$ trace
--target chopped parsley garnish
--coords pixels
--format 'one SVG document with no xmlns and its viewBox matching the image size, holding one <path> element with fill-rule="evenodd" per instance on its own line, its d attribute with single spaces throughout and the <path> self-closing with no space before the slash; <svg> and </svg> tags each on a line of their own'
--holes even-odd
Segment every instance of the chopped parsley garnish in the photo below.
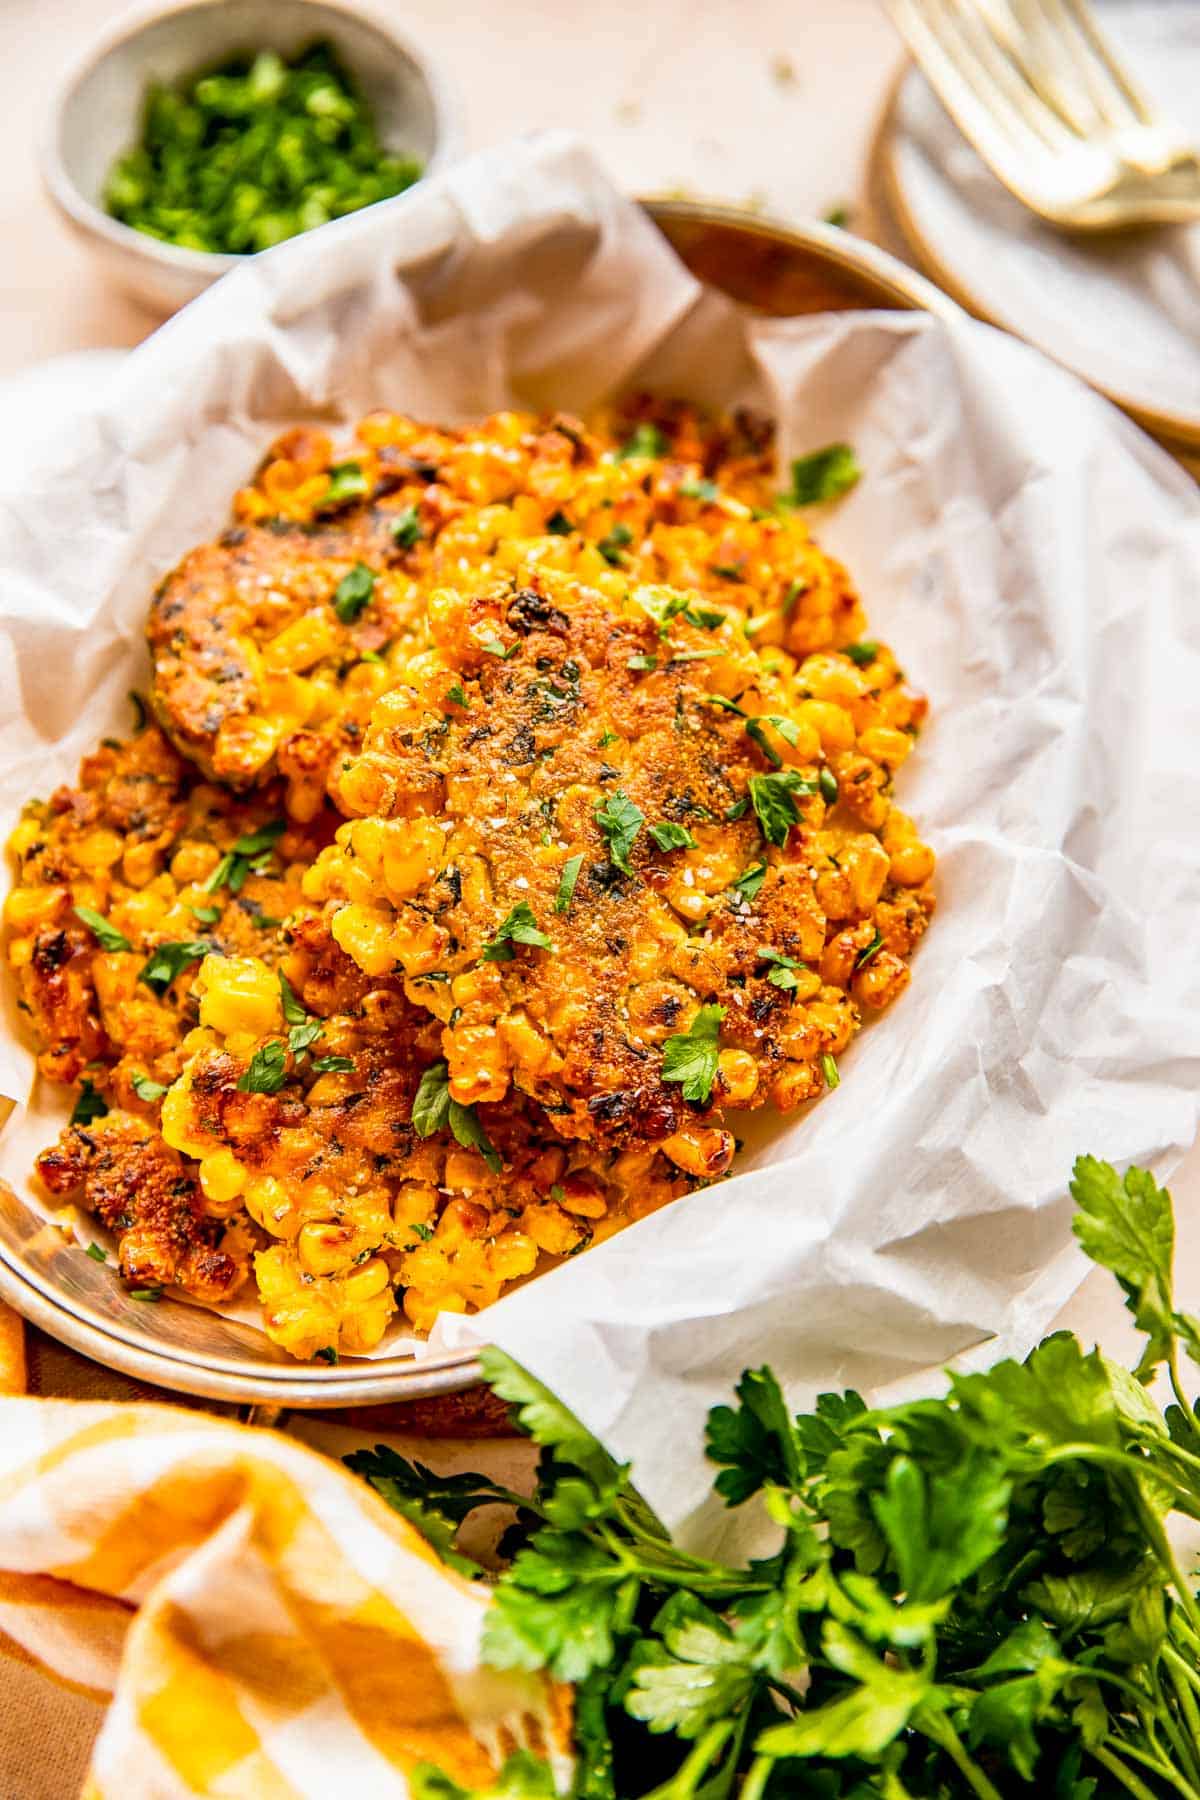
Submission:
<svg viewBox="0 0 1200 1800">
<path fill-rule="evenodd" d="M 734 564 L 710 564 L 711 571 L 721 578 L 733 582 L 743 582 L 745 578 L 743 570 Z"/>
<path fill-rule="evenodd" d="M 632 589 L 631 596 L 636 605 L 657 624 L 660 637 L 665 637 L 671 620 L 687 609 L 689 603 L 687 594 L 663 584 L 640 584 Z"/>
<path fill-rule="evenodd" d="M 724 1007 L 707 1004 L 700 1007 L 687 1032 L 668 1038 L 664 1043 L 662 1074 L 664 1081 L 681 1084 L 684 1099 L 705 1104 L 709 1099 L 718 1069 L 718 1040 L 720 1024 L 724 1017 Z"/>
<path fill-rule="evenodd" d="M 832 769 L 823 764 L 818 773 L 818 783 L 821 794 L 828 806 L 835 806 L 839 797 L 839 786 L 837 778 Z"/>
<path fill-rule="evenodd" d="M 602 749 L 615 742 L 619 741 L 619 734 L 609 728 L 606 727 L 599 741 L 598 747 Z"/>
<path fill-rule="evenodd" d="M 794 770 L 783 769 L 769 774 L 751 776 L 749 780 L 749 796 L 764 838 L 768 843 L 780 846 L 785 844 L 791 827 L 800 822 L 801 816 L 795 802 L 795 794 L 810 795 L 817 791 L 816 785 L 802 777 Z"/>
<path fill-rule="evenodd" d="M 156 1082 L 147 1076 L 138 1073 L 132 1079 L 132 1086 L 139 1099 L 148 1104 L 152 1103 L 162 1098 L 168 1090 L 166 1085 Z"/>
<path fill-rule="evenodd" d="M 351 624 L 357 620 L 371 599 L 375 584 L 375 573 L 360 561 L 339 582 L 334 593 L 334 606 L 338 619 L 345 624 Z"/>
<path fill-rule="evenodd" d="M 633 671 L 654 671 L 658 665 L 656 656 L 650 653 L 639 653 L 627 658 L 626 667 Z"/>
<path fill-rule="evenodd" d="M 633 874 L 628 858 L 634 843 L 644 824 L 644 815 L 634 802 L 618 788 L 595 808 L 595 821 L 605 840 L 609 859 L 616 868 L 626 875 Z"/>
<path fill-rule="evenodd" d="M 506 661 L 517 654 L 520 646 L 516 643 L 508 647 L 496 636 L 483 642 L 480 647 L 482 651 Z"/>
<path fill-rule="evenodd" d="M 727 614 L 714 608 L 690 605 L 683 608 L 683 616 L 690 623 L 699 628 L 713 630 L 726 622 Z"/>
<path fill-rule="evenodd" d="M 501 1158 L 486 1136 L 473 1107 L 463 1105 L 451 1098 L 447 1063 L 440 1062 L 427 1068 L 422 1076 L 412 1107 L 412 1126 L 419 1136 L 428 1137 L 448 1125 L 455 1139 L 461 1146 L 479 1150 L 492 1173 L 499 1173 L 502 1166 Z"/>
<path fill-rule="evenodd" d="M 100 1264 L 107 1264 L 107 1253 L 103 1247 L 96 1242 L 92 1242 L 86 1249 L 87 1256 Z"/>
<path fill-rule="evenodd" d="M 481 954 L 484 962 L 508 961 L 514 959 L 513 943 L 544 949 L 552 948 L 552 940 L 538 928 L 536 919 L 528 902 L 522 900 L 513 907 L 498 928 L 493 938 L 485 942 Z"/>
<path fill-rule="evenodd" d="M 430 1241 L 434 1235 L 433 1227 L 423 1221 L 409 1221 L 406 1226 L 416 1237 L 420 1241 Z"/>
<path fill-rule="evenodd" d="M 213 948 L 209 942 L 197 940 L 159 943 L 139 972 L 138 979 L 158 994 L 163 996 L 182 970 L 191 964 L 202 960 L 212 952 Z"/>
<path fill-rule="evenodd" d="M 726 822 L 733 822 L 744 816 L 748 809 L 750 803 L 748 795 L 744 795 L 727 808 L 723 816 Z"/>
<path fill-rule="evenodd" d="M 335 1366 L 339 1362 L 338 1350 L 333 1346 L 324 1346 L 314 1352 L 314 1358 Z"/>
<path fill-rule="evenodd" d="M 203 891 L 211 893 L 226 885 L 234 895 L 239 893 L 251 873 L 260 874 L 265 872 L 269 866 L 275 843 L 287 829 L 286 819 L 272 821 L 254 833 L 245 834 L 236 841 L 232 850 L 224 854 L 212 872 L 202 885 Z"/>
<path fill-rule="evenodd" d="M 282 1013 L 285 1021 L 289 1026 L 302 1025 L 307 1021 L 309 1015 L 297 996 L 286 974 L 280 969 L 278 973 L 278 984 L 280 989 Z"/>
<path fill-rule="evenodd" d="M 680 849 L 697 847 L 697 841 L 691 832 L 685 827 L 672 821 L 663 821 L 649 826 L 648 831 L 659 850 L 665 852 Z"/>
<path fill-rule="evenodd" d="M 843 652 L 857 667 L 867 667 L 877 659 L 879 652 L 879 646 L 877 642 L 870 640 L 863 641 L 845 646 Z"/>
<path fill-rule="evenodd" d="M 883 947 L 883 938 L 877 929 L 872 940 L 858 956 L 854 965 L 855 971 L 860 970 L 876 956 Z"/>
<path fill-rule="evenodd" d="M 861 477 L 862 471 L 853 448 L 846 443 L 835 443 L 793 461 L 791 466 L 792 487 L 787 499 L 794 505 L 803 506 L 832 500 L 852 489 Z"/>
<path fill-rule="evenodd" d="M 767 978 L 768 982 L 785 991 L 793 990 L 799 985 L 795 970 L 803 969 L 807 966 L 785 954 L 766 947 L 760 947 L 758 954 L 760 960 L 772 966 Z"/>
<path fill-rule="evenodd" d="M 163 1296 L 163 1289 L 159 1287 L 145 1287 L 128 1289 L 129 1298 L 143 1302 L 160 1302 Z"/>
<path fill-rule="evenodd" d="M 831 1089 L 836 1088 L 840 1083 L 840 1076 L 837 1063 L 833 1055 L 829 1053 L 823 1053 L 820 1059 L 822 1069 L 827 1087 Z"/>
<path fill-rule="evenodd" d="M 198 906 L 190 904 L 188 909 L 200 923 L 208 925 L 216 924 L 221 916 L 220 910 L 217 906 L 206 905 Z"/>
<path fill-rule="evenodd" d="M 560 536 L 570 535 L 575 528 L 569 518 L 561 510 L 557 510 L 546 520 L 546 529 L 549 534 Z"/>
<path fill-rule="evenodd" d="M 390 530 L 393 541 L 397 547 L 406 550 L 412 548 L 424 536 L 417 507 L 410 504 L 397 513 L 391 523 Z"/>
<path fill-rule="evenodd" d="M 823 216 L 823 222 L 842 229 L 847 228 L 850 220 L 850 212 L 848 207 L 842 202 L 831 207 Z"/>
<path fill-rule="evenodd" d="M 73 910 L 76 917 L 91 930 L 102 950 L 109 952 L 130 951 L 133 947 L 127 937 L 94 909 L 84 906 L 76 906 Z"/>
<path fill-rule="evenodd" d="M 240 1077 L 236 1085 L 240 1092 L 271 1094 L 278 1093 L 285 1081 L 287 1072 L 287 1050 L 280 1040 L 271 1040 L 255 1051 L 247 1068 Z"/>
<path fill-rule="evenodd" d="M 618 567 L 622 564 L 622 552 L 633 540 L 633 533 L 629 526 L 619 522 L 603 537 L 596 544 L 596 548 L 601 555 L 611 566 Z"/>
<path fill-rule="evenodd" d="M 349 460 L 330 467 L 328 488 L 315 509 L 321 512 L 335 509 L 366 495 L 368 490 L 367 480 L 360 464 L 356 461 Z"/>
<path fill-rule="evenodd" d="M 329 1055 L 312 1060 L 311 1067 L 313 1073 L 318 1074 L 337 1072 L 352 1072 L 355 1066 L 352 1058 L 339 1055 Z"/>
<path fill-rule="evenodd" d="M 91 1081 L 85 1078 L 81 1084 L 79 1094 L 70 1116 L 69 1123 L 74 1126 L 86 1126 L 95 1120 L 108 1114 L 109 1108 L 105 1098 L 95 1090 Z"/>
<path fill-rule="evenodd" d="M 584 858 L 584 854 L 580 853 L 569 858 L 562 869 L 554 906 L 555 912 L 562 914 L 569 910 Z"/>
<path fill-rule="evenodd" d="M 385 660 L 383 656 L 377 651 L 372 649 L 360 651 L 359 661 L 375 665 L 383 665 Z"/>
<path fill-rule="evenodd" d="M 677 491 L 682 497 L 695 499 L 708 503 L 716 501 L 719 496 L 719 491 L 715 483 L 707 478 L 688 480 L 681 483 Z"/>
<path fill-rule="evenodd" d="M 789 584 L 782 601 L 781 611 L 785 620 L 789 617 L 798 599 L 808 590 L 809 583 L 799 578 L 794 578 Z"/>
<path fill-rule="evenodd" d="M 665 455 L 670 443 L 660 429 L 651 423 L 644 422 L 637 425 L 631 435 L 617 452 L 617 460 L 622 461 L 632 457 L 659 458 Z"/>
<path fill-rule="evenodd" d="M 468 704 L 467 696 L 461 684 L 456 682 L 449 689 L 446 696 L 447 701 L 460 707 L 466 708 Z"/>
<path fill-rule="evenodd" d="M 737 893 L 747 902 L 753 901 L 761 890 L 767 873 L 767 866 L 765 862 L 758 862 L 746 870 L 731 883 L 731 890 Z"/>
<path fill-rule="evenodd" d="M 775 769 L 782 767 L 782 759 L 771 744 L 764 729 L 767 724 L 771 725 L 787 743 L 793 746 L 797 743 L 799 734 L 797 725 L 785 716 L 767 715 L 760 718 L 748 718 L 745 727 L 746 733 L 756 744 Z"/>
</svg>

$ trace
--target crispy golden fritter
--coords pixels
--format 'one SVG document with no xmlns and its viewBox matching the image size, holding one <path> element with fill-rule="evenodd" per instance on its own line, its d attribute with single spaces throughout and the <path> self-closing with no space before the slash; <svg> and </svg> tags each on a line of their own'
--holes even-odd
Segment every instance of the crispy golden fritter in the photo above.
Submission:
<svg viewBox="0 0 1200 1800">
<path fill-rule="evenodd" d="M 729 1165 L 731 1134 L 695 1123 L 723 1104 L 795 1106 L 832 1082 L 831 1063 L 858 1027 L 861 1008 L 886 1006 L 909 980 L 904 958 L 929 917 L 932 857 L 891 802 L 891 783 L 924 710 L 881 645 L 868 647 L 866 668 L 835 650 L 795 659 L 751 647 L 740 612 L 661 585 L 632 585 L 622 604 L 547 568 L 525 585 L 504 582 L 468 599 L 455 589 L 434 591 L 428 604 L 435 649 L 413 658 L 375 711 L 359 756 L 344 760 L 334 788 L 342 811 L 364 815 L 341 829 L 303 884 L 309 897 L 328 903 L 334 938 L 372 975 L 402 969 L 410 996 L 440 1018 L 453 1096 L 465 1104 L 502 1101 L 512 1082 L 543 1104 L 564 1136 L 661 1144 L 689 1172 L 710 1177 Z M 720 1052 L 702 1094 L 678 1080 L 679 1039 L 713 1024 L 720 1008 Z"/>
<path fill-rule="evenodd" d="M 168 1148 L 158 1131 L 145 1120 L 121 1113 L 112 1113 L 89 1124 L 65 1127 L 56 1146 L 40 1153 L 35 1169 L 46 1191 L 58 1199 L 78 1203 L 101 1220 L 117 1239 L 120 1274 L 132 1288 L 151 1295 L 164 1286 L 176 1286 L 201 1302 L 216 1305 L 233 1297 L 249 1275 L 252 1238 L 244 1222 L 210 1206 L 199 1185 L 196 1168 Z"/>
<path fill-rule="evenodd" d="M 210 959 L 199 975 L 201 1026 L 188 1041 L 186 1070 L 163 1104 L 166 1142 L 197 1161 L 203 1191 L 220 1206 L 243 1206 L 273 1244 L 255 1258 L 267 1331 L 292 1354 L 361 1353 L 378 1343 L 395 1309 L 394 1288 L 402 1289 L 411 1324 L 426 1330 L 439 1311 L 484 1307 L 511 1281 L 531 1274 L 546 1257 L 566 1255 L 693 1186 L 662 1159 L 644 1153 L 590 1160 L 581 1146 L 562 1143 L 534 1106 L 485 1107 L 457 1121 L 458 1134 L 422 1113 L 416 1130 L 412 1114 L 419 1087 L 438 1077 L 436 1021 L 407 1000 L 398 979 L 364 977 L 314 917 L 293 922 L 294 947 L 284 963 L 288 991 L 264 964 L 238 958 Z M 288 1049 L 288 1019 L 304 1015 L 299 1054 Z"/>
<path fill-rule="evenodd" d="M 357 736 L 393 665 L 426 642 L 425 597 L 431 585 L 477 586 L 480 580 L 552 567 L 619 595 L 627 580 L 671 582 L 739 603 L 770 638 L 804 652 L 856 633 L 862 617 L 844 570 L 815 546 L 798 514 L 772 512 L 770 430 L 744 421 L 703 422 L 691 408 L 658 406 L 654 426 L 630 416 L 604 421 L 591 432 L 572 419 L 502 412 L 465 431 L 447 432 L 395 414 L 373 413 L 358 426 L 354 446 L 338 453 L 325 433 L 303 427 L 289 432 L 270 449 L 253 485 L 237 495 L 233 529 L 187 556 L 155 595 L 149 623 L 155 712 L 178 746 L 213 777 L 244 788 L 280 769 L 288 778 L 288 811 L 304 819 L 318 806 L 325 774 Z"/>
<path fill-rule="evenodd" d="M 282 946 L 281 922 L 300 900 L 300 877 L 332 830 L 328 809 L 304 827 L 285 821 L 279 783 L 243 800 L 203 782 L 152 726 L 122 744 L 112 740 L 82 761 L 78 783 L 28 806 L 8 842 L 18 871 L 5 907 L 8 958 L 39 1052 L 39 1070 L 49 1081 L 71 1083 L 86 1075 L 95 1089 L 133 1112 L 153 1113 L 133 1082 L 169 1083 L 178 1072 L 177 1045 L 195 1019 L 189 990 L 204 949 L 256 954 L 273 961 Z M 155 951 L 164 944 L 191 945 L 197 956 L 165 965 L 162 977 L 144 977 Z M 78 915 L 79 907 L 101 916 L 112 937 Z M 259 841 L 259 853 L 237 857 L 234 846 Z"/>
</svg>

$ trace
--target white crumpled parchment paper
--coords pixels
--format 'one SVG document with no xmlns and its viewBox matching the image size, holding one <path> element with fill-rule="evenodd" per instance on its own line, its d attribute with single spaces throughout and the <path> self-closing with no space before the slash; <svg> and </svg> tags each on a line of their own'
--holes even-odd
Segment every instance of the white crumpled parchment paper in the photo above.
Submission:
<svg viewBox="0 0 1200 1800">
<path fill-rule="evenodd" d="M 698 1452 L 703 1416 L 747 1365 L 770 1361 L 799 1402 L 842 1382 L 882 1391 L 988 1339 L 990 1350 L 1026 1349 L 1079 1279 L 1066 1186 L 1076 1151 L 1168 1167 L 1195 1134 L 1200 1047 L 1200 500 L 1186 476 L 1108 406 L 1033 352 L 979 325 L 897 313 L 755 321 L 693 283 L 645 219 L 573 140 L 558 135 L 525 140 L 462 165 L 404 198 L 244 267 L 155 335 L 65 430 L 29 443 L 22 470 L 0 478 L 0 812 L 72 775 L 79 754 L 126 719 L 124 694 L 146 672 L 141 632 L 151 584 L 192 544 L 220 528 L 231 492 L 284 423 L 310 417 L 349 421 L 376 404 L 455 419 L 509 404 L 587 409 L 629 382 L 718 403 L 748 402 L 779 417 L 785 456 L 845 437 L 857 446 L 866 478 L 816 529 L 856 574 L 872 621 L 933 699 L 932 721 L 898 787 L 940 854 L 940 913 L 917 956 L 912 989 L 842 1059 L 842 1086 L 802 1116 L 774 1126 L 758 1114 L 737 1177 L 677 1204 L 472 1318 L 444 1318 L 437 1342 L 499 1341 L 552 1384 L 636 1471 L 651 1502 L 696 1533 L 710 1474 Z M 0 1046 L 0 1089 L 22 1100 L 32 1064 L 13 1035 Z M 28 1146 L 18 1118 L 0 1140 L 0 1177 L 25 1184 Z"/>
</svg>

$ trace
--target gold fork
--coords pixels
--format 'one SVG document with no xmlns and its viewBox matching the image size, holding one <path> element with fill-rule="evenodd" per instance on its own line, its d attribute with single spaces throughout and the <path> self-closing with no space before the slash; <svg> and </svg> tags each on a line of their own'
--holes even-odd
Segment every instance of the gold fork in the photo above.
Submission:
<svg viewBox="0 0 1200 1800">
<path fill-rule="evenodd" d="M 1138 224 L 1180 222 L 1200 217 L 1200 156 L 1181 130 L 1142 94 L 1105 40 L 1085 0 L 885 0 L 891 15 L 927 78 L 966 137 L 1005 186 L 1038 215 L 1058 225 L 1083 230 L 1101 230 Z"/>
</svg>

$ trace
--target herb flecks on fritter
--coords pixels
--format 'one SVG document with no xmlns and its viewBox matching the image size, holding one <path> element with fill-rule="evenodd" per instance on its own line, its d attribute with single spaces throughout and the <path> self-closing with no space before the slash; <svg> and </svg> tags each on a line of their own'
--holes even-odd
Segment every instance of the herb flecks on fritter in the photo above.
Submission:
<svg viewBox="0 0 1200 1800">
<path fill-rule="evenodd" d="M 170 1082 L 178 1072 L 178 1042 L 194 1021 L 189 990 L 205 954 L 251 952 L 271 960 L 277 953 L 284 918 L 300 901 L 300 878 L 333 828 L 328 813 L 302 828 L 284 818 L 279 784 L 242 800 L 202 781 L 152 726 L 122 744 L 111 740 L 82 761 L 78 784 L 28 806 L 9 840 L 17 877 L 5 905 L 8 960 L 39 1050 L 39 1071 L 50 1081 L 72 1083 L 86 1073 L 94 1088 L 135 1113 L 147 1104 L 137 1087 Z"/>
<path fill-rule="evenodd" d="M 858 1027 L 861 1007 L 885 1007 L 909 980 L 905 957 L 928 920 L 932 857 L 891 802 L 891 783 L 924 709 L 881 646 L 867 669 L 834 650 L 797 660 L 749 645 L 738 613 L 660 584 L 631 586 L 622 604 L 547 568 L 527 584 L 499 583 L 470 599 L 453 589 L 435 590 L 428 605 L 435 648 L 413 659 L 375 711 L 359 757 L 344 759 L 334 790 L 342 810 L 365 816 L 343 827 L 304 883 L 309 897 L 329 903 L 333 936 L 366 971 L 404 970 L 409 996 L 441 1019 L 452 1096 L 465 1104 L 502 1101 L 512 1082 L 539 1100 L 566 1136 L 657 1142 L 689 1173 L 709 1177 L 729 1166 L 732 1136 L 701 1121 L 713 1108 L 774 1102 L 786 1110 L 837 1081 L 835 1059 Z"/>
<path fill-rule="evenodd" d="M 364 977 L 315 918 L 295 922 L 293 950 L 279 972 L 249 958 L 211 959 L 200 974 L 200 1028 L 188 1039 L 186 1070 L 163 1104 L 163 1130 L 168 1144 L 197 1160 L 203 1190 L 220 1204 L 243 1206 L 272 1243 L 255 1258 L 268 1333 L 294 1354 L 361 1353 L 374 1347 L 390 1321 L 399 1287 L 409 1322 L 425 1330 L 442 1310 L 463 1311 L 489 1305 L 510 1281 L 532 1274 L 545 1257 L 573 1254 L 601 1234 L 687 1190 L 689 1183 L 660 1158 L 634 1152 L 594 1162 L 560 1140 L 532 1105 L 451 1111 L 438 1058 L 436 1022 L 406 999 L 399 981 Z"/>
<path fill-rule="evenodd" d="M 616 419 L 591 432 L 571 418 L 502 413 L 454 433 L 381 411 L 361 421 L 351 452 L 336 451 L 327 433 L 294 428 L 272 446 L 253 484 L 236 496 L 233 526 L 218 542 L 193 551 L 161 585 L 151 611 L 149 637 L 155 668 L 153 705 L 168 734 L 208 773 L 234 786 L 252 785 L 281 769 L 289 778 L 289 808 L 300 818 L 317 803 L 325 773 L 360 729 L 392 669 L 426 642 L 425 599 L 431 585 L 476 589 L 481 581 L 548 568 L 575 575 L 618 599 L 630 580 L 678 584 L 742 608 L 759 639 L 806 652 L 857 635 L 863 618 L 844 570 L 814 544 L 799 513 L 772 509 L 770 437 L 747 422 L 704 423 L 682 406 L 660 414 L 661 424 Z"/>
</svg>

